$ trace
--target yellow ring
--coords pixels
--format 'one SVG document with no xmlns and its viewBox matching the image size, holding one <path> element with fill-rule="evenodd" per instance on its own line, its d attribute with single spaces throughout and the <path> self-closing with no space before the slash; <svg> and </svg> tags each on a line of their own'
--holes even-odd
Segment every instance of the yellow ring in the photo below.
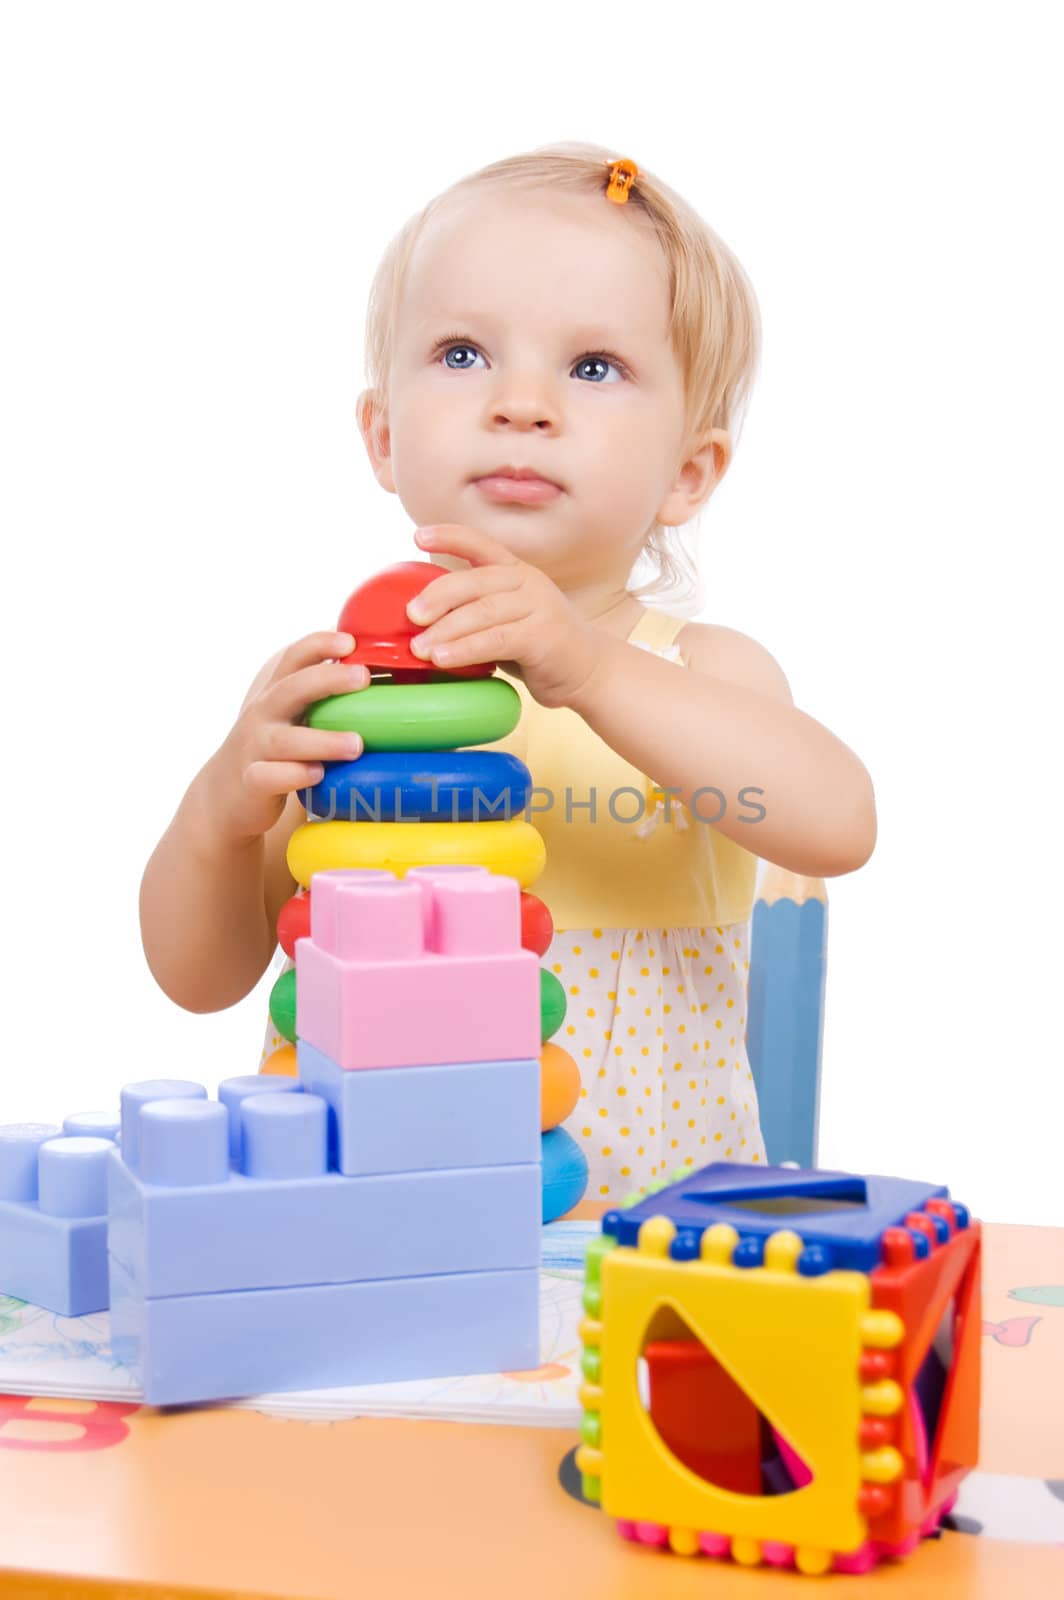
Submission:
<svg viewBox="0 0 1064 1600">
<path fill-rule="evenodd" d="M 320 820 L 303 824 L 292 833 L 287 850 L 287 863 L 292 876 L 306 889 L 317 871 L 342 868 L 382 868 L 403 876 L 409 868 L 422 865 L 473 864 L 516 879 L 525 889 L 541 875 L 547 859 L 543 836 L 527 821 L 515 819 L 476 822 L 355 822 L 339 820 Z"/>
</svg>

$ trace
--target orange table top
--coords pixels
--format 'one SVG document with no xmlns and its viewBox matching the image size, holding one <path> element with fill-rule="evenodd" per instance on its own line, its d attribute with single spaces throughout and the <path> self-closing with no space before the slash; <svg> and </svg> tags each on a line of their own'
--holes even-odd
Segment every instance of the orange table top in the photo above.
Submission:
<svg viewBox="0 0 1064 1600">
<path fill-rule="evenodd" d="M 627 1544 L 599 1512 L 578 1502 L 559 1484 L 559 1467 L 576 1441 L 571 1431 L 369 1419 L 324 1423 L 285 1421 L 227 1408 L 167 1412 L 113 1403 L 0 1399 L 0 1594 L 7 1600 L 31 1596 L 276 1597 L 303 1600 L 343 1600 L 356 1595 L 466 1600 L 544 1594 L 560 1588 L 582 1600 L 638 1600 L 769 1594 L 801 1579 L 702 1560 L 692 1561 Z M 982 1473 L 1064 1479 L 1064 1230 L 988 1225 L 986 1232 Z M 1064 1593 L 1064 1545 L 1026 1543 L 948 1531 L 903 1562 L 864 1578 L 831 1576 L 832 1595 L 867 1594 L 869 1583 L 937 1599 Z"/>
</svg>

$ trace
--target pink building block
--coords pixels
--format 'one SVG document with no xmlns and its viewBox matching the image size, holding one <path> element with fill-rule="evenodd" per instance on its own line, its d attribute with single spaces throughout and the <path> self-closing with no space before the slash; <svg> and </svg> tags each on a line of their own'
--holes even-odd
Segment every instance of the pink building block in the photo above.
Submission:
<svg viewBox="0 0 1064 1600">
<path fill-rule="evenodd" d="M 539 958 L 521 945 L 520 886 L 517 880 L 474 865 L 411 868 L 402 879 L 378 870 L 340 869 L 315 872 L 312 882 L 311 936 L 296 941 L 297 1035 L 345 1069 L 537 1058 L 542 1049 Z"/>
</svg>

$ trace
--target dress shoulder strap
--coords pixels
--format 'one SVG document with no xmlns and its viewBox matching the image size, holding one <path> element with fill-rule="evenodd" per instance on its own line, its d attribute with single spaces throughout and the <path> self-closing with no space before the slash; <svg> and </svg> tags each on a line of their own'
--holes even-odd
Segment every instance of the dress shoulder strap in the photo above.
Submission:
<svg viewBox="0 0 1064 1600">
<path fill-rule="evenodd" d="M 645 644 L 656 650 L 665 648 L 673 644 L 686 624 L 687 619 L 675 616 L 665 611 L 647 608 L 628 636 L 628 643 Z"/>
</svg>

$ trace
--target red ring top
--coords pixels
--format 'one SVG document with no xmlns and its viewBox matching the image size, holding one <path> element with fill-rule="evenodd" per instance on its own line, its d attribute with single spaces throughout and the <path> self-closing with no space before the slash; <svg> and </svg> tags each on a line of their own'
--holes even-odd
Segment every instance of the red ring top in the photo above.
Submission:
<svg viewBox="0 0 1064 1600">
<path fill-rule="evenodd" d="M 410 675 L 419 678 L 431 675 L 461 678 L 484 678 L 494 674 L 496 663 L 480 663 L 457 668 L 444 674 L 433 662 L 415 656 L 410 649 L 410 639 L 424 628 L 412 622 L 405 612 L 408 603 L 446 570 L 432 562 L 404 561 L 385 568 L 364 582 L 350 594 L 341 611 L 338 623 L 339 631 L 351 633 L 355 640 L 354 649 L 342 659 L 344 664 L 361 664 L 391 671 L 400 682 Z"/>
</svg>

